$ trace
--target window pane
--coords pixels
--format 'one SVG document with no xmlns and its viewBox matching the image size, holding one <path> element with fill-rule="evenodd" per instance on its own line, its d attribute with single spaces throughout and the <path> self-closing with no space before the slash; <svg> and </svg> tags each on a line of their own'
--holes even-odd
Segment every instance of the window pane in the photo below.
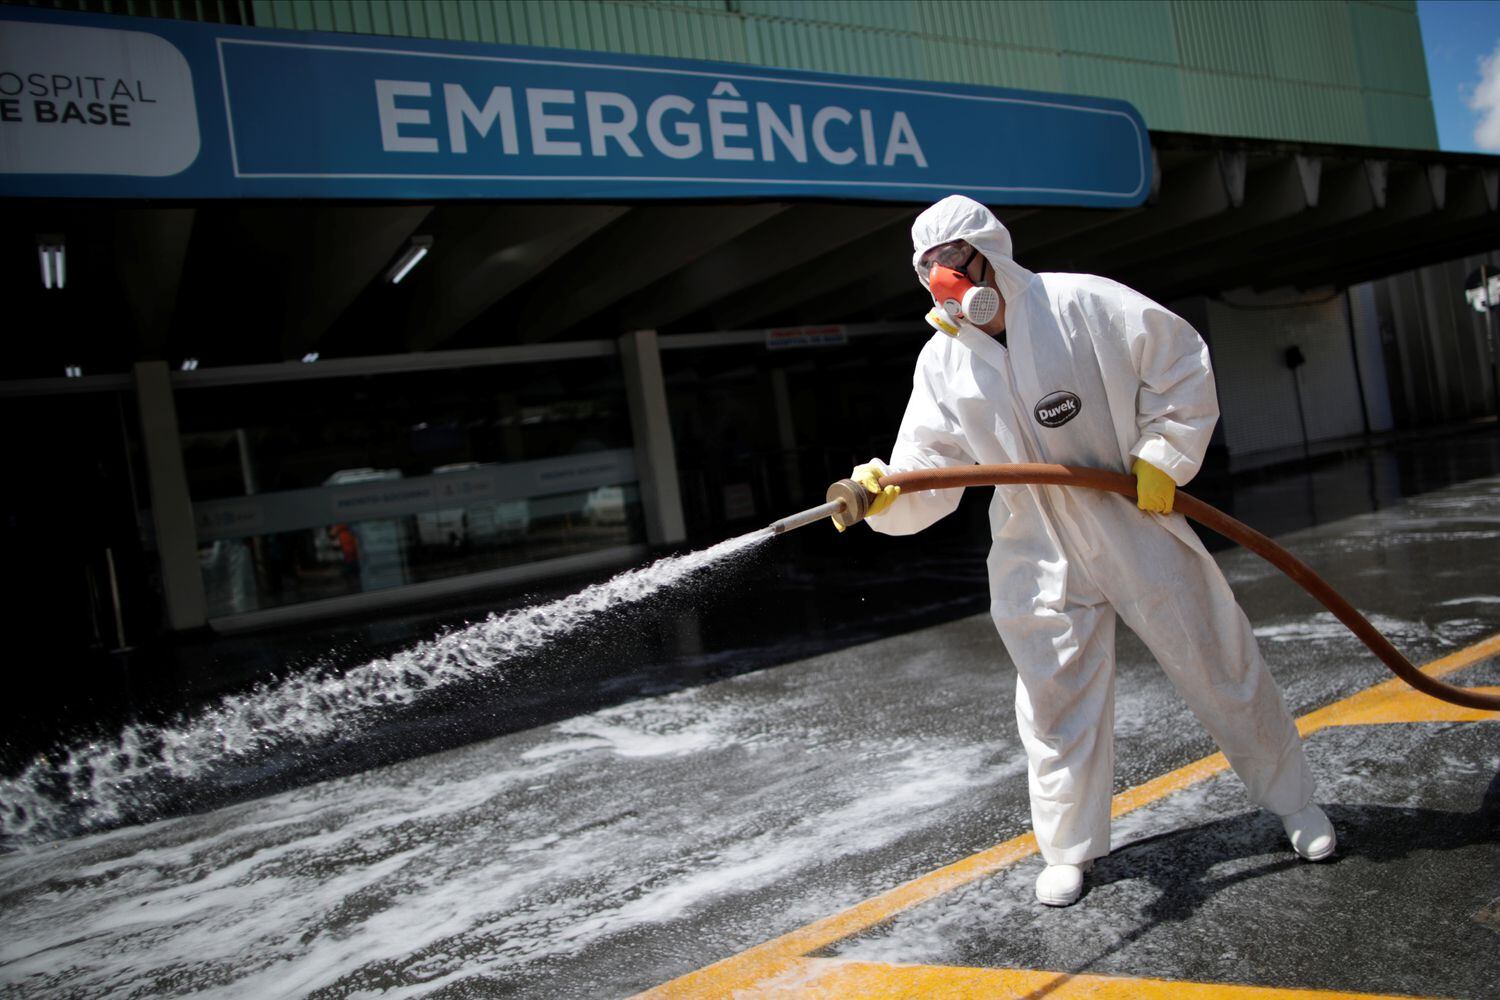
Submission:
<svg viewBox="0 0 1500 1000">
<path fill-rule="evenodd" d="M 430 372 L 377 375 L 185 390 L 178 393 L 179 416 L 211 617 L 476 573 L 640 542 L 644 537 L 626 401 L 616 358 L 601 358 Z"/>
</svg>

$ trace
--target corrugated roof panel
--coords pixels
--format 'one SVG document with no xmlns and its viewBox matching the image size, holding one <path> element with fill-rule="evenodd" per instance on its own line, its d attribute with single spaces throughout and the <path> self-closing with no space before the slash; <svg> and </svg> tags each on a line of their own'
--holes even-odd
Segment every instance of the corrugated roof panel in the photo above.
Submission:
<svg viewBox="0 0 1500 1000">
<path fill-rule="evenodd" d="M 436 19 L 438 23 L 440 33 L 439 37 L 450 40 L 465 40 L 466 38 L 462 7 L 458 0 L 441 0 L 435 6 L 438 12 Z"/>
<path fill-rule="evenodd" d="M 1059 91 L 1062 87 L 1062 75 L 1060 65 L 1054 53 L 927 37 L 913 53 L 914 58 L 910 64 L 903 63 L 901 76 L 940 82 L 964 83 L 1014 88 Z"/>
<path fill-rule="evenodd" d="M 1426 97 L 1430 95 L 1425 56 L 1420 40 L 1420 26 L 1415 12 L 1407 13 L 1389 5 L 1354 1 L 1349 7 L 1361 81 L 1365 88 L 1402 92 Z"/>
<path fill-rule="evenodd" d="M 391 0 L 379 0 L 368 5 L 371 25 L 370 31 L 377 34 L 404 33 L 407 29 L 408 20 L 404 4 Z"/>
<path fill-rule="evenodd" d="M 599 10 L 586 0 L 575 0 L 571 3 L 546 5 L 553 9 L 545 14 L 543 22 L 548 37 L 559 39 L 551 44 L 559 47 L 594 50 L 600 49 L 602 22 Z M 468 4 L 475 0 L 458 0 L 458 2 Z M 485 0 L 476 0 L 479 4 L 484 4 Z"/>
<path fill-rule="evenodd" d="M 603 37 L 608 40 L 611 51 L 634 52 L 634 47 L 626 42 L 630 22 L 628 11 L 622 10 L 618 4 L 604 3 L 601 9 L 604 27 Z"/>
<path fill-rule="evenodd" d="M 449 17 L 452 12 L 452 7 L 449 0 L 437 0 L 437 3 L 423 4 L 423 11 L 428 22 L 428 37 L 435 39 L 448 39 L 454 35 L 449 27 Z"/>
<path fill-rule="evenodd" d="M 886 2 L 769 0 L 569 0 L 253 0 L 254 22 L 267 27 L 353 31 L 698 58 L 847 73 L 1080 93 L 1123 98 L 1137 105 L 1153 128 L 1328 142 L 1370 142 L 1436 148 L 1435 129 L 1415 7 L 1409 0 L 1173 0 L 1161 3 L 1094 0 L 890 0 Z"/>
<path fill-rule="evenodd" d="M 1045 52 L 1056 52 L 1061 48 L 1055 22 L 1051 9 L 1053 5 L 1042 0 L 1016 0 L 1002 5 L 992 4 L 980 4 L 988 17 L 999 20 L 1001 25 L 998 37 L 1011 44 Z"/>
<path fill-rule="evenodd" d="M 833 0 L 825 3 L 789 5 L 795 13 L 787 13 L 788 5 L 777 5 L 782 12 L 768 15 L 793 19 L 844 25 L 878 31 L 909 32 L 913 30 L 913 5 L 907 0 L 890 0 L 878 3 L 854 2 L 847 0 Z M 755 15 L 759 12 L 743 4 L 740 9 L 745 15 Z"/>
<path fill-rule="evenodd" d="M 771 18 L 787 20 L 796 19 L 801 16 L 797 10 L 799 5 L 787 0 L 740 0 L 737 4 L 738 11 L 746 16 Z"/>
<path fill-rule="evenodd" d="M 414 3 L 410 0 L 405 0 L 413 24 L 419 26 L 423 37 L 432 38 L 441 38 L 443 34 L 440 8 L 428 4 Z"/>
<path fill-rule="evenodd" d="M 1141 112 L 1149 128 L 1176 131 L 1186 130 L 1186 113 L 1182 94 L 1183 84 L 1180 72 L 1174 67 L 1066 54 L 1060 59 L 1065 73 L 1061 89 L 1067 92 L 1127 100 Z"/>
<path fill-rule="evenodd" d="M 1224 3 L 1217 0 L 1173 0 L 1170 5 L 1178 51 L 1184 66 L 1205 70 L 1269 77 L 1272 72 L 1269 43 L 1258 3 Z"/>
<path fill-rule="evenodd" d="M 349 11 L 349 18 L 351 26 L 348 30 L 361 33 L 371 33 L 373 29 L 373 13 L 370 4 L 351 4 Z"/>
<path fill-rule="evenodd" d="M 507 8 L 481 1 L 474 4 L 474 14 L 475 30 L 478 37 L 469 40 L 484 41 L 505 44 L 514 42 L 511 12 Z"/>
<path fill-rule="evenodd" d="M 1270 48 L 1272 73 L 1281 79 L 1310 81 L 1353 87 L 1359 87 L 1360 78 L 1348 6 L 1342 3 L 1312 2 L 1305 0 L 1266 0 L 1260 9 L 1268 37 L 1276 41 Z"/>
<path fill-rule="evenodd" d="M 621 34 L 619 42 L 612 42 L 612 49 L 635 53 L 646 53 L 651 51 L 650 33 L 643 8 L 637 5 L 619 5 Z"/>
<path fill-rule="evenodd" d="M 1189 131 L 1249 137 L 1270 137 L 1278 135 L 1281 120 L 1266 87 L 1246 87 L 1243 78 L 1190 70 L 1183 72 L 1184 107 L 1186 112 L 1185 128 Z"/>
<path fill-rule="evenodd" d="M 1277 114 L 1284 115 L 1281 126 L 1270 137 L 1316 142 L 1327 142 L 1359 145 L 1371 142 L 1361 92 L 1352 88 L 1313 84 L 1302 81 L 1268 81 L 1266 85 L 1274 90 L 1273 108 Z"/>
<path fill-rule="evenodd" d="M 372 8 L 377 32 L 399 35 L 410 35 L 411 31 L 408 16 L 404 4 L 388 1 L 377 5 Z"/>
<path fill-rule="evenodd" d="M 1108 0 L 1079 0 L 1049 5 L 1056 31 L 1057 45 L 1066 52 L 1088 54 L 1173 64 L 1179 61 L 1171 8 L 1164 4 L 1131 0 L 1127 3 Z"/>
<path fill-rule="evenodd" d="M 1415 95 L 1366 91 L 1363 96 L 1371 144 L 1406 149 L 1437 149 L 1436 128 L 1429 99 Z"/>
<path fill-rule="evenodd" d="M 785 22 L 780 21 L 756 19 L 748 24 L 747 30 L 753 32 L 755 40 L 754 47 L 757 53 L 755 58 L 758 65 L 781 66 L 785 65 L 782 53 L 785 43 L 782 37 L 785 29 Z"/>
</svg>

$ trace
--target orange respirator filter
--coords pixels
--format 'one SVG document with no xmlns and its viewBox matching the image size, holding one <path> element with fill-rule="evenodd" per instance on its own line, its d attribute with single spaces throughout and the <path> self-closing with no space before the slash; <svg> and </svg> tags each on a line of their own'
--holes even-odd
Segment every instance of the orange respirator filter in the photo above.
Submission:
<svg viewBox="0 0 1500 1000">
<path fill-rule="evenodd" d="M 1000 296 L 996 289 L 974 285 L 962 272 L 936 263 L 929 272 L 929 287 L 935 302 L 956 319 L 966 319 L 975 325 L 982 326 L 994 320 L 1000 308 Z"/>
</svg>

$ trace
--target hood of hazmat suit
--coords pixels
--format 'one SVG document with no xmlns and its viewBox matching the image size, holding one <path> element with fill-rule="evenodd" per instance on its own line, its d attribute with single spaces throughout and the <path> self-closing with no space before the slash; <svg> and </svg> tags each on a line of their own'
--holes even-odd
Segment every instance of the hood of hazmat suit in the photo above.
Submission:
<svg viewBox="0 0 1500 1000">
<path fill-rule="evenodd" d="M 993 546 L 988 561 L 993 619 L 1018 669 L 1017 714 L 1030 765 L 1034 825 L 1048 863 L 1075 863 L 1107 853 L 1112 760 L 1113 630 L 1116 611 L 1141 636 L 1228 755 L 1256 801 L 1282 815 L 1303 808 L 1312 792 L 1299 740 L 1227 583 L 1183 518 L 1148 515 L 1123 497 L 1061 487 L 998 487 L 989 507 Z M 1138 456 L 1185 485 L 1200 468 L 1219 411 L 1207 347 L 1189 324 L 1153 300 L 1113 280 L 1093 275 L 1031 272 L 1014 261 L 1010 233 L 986 207 L 964 196 L 949 196 L 922 212 L 913 225 L 913 263 L 936 245 L 963 239 L 986 256 L 1005 304 L 1005 342 L 963 321 L 957 335 L 935 332 L 919 353 L 910 399 L 888 464 L 892 471 L 982 463 L 1052 462 L 1126 472 Z M 894 535 L 920 531 L 957 507 L 962 490 L 905 491 L 885 513 L 867 520 L 874 530 Z"/>
<path fill-rule="evenodd" d="M 1005 301 L 1005 343 L 962 321 L 958 336 L 935 333 L 920 355 L 912 402 L 891 460 L 895 470 L 970 463 L 1057 462 L 1127 472 L 1137 456 L 1167 473 L 1179 486 L 1190 481 L 1200 466 L 1219 412 L 1207 348 L 1189 324 L 1152 300 L 1108 278 L 1081 274 L 1034 273 L 1014 260 L 1010 234 L 989 209 L 969 198 L 954 194 L 923 210 L 912 227 L 914 265 L 934 246 L 962 239 L 980 251 L 993 269 L 993 283 Z M 893 534 L 920 530 L 956 506 L 956 491 L 932 491 L 937 497 L 899 503 L 871 527 Z M 963 391 L 978 389 L 989 426 L 982 428 L 958 417 L 969 409 Z M 1012 487 L 1005 492 L 1029 491 L 1041 497 L 1040 487 Z"/>
</svg>

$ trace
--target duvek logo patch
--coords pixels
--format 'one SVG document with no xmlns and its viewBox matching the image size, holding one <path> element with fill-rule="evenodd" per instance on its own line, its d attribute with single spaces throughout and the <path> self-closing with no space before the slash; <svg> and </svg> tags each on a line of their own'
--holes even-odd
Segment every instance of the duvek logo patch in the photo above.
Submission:
<svg viewBox="0 0 1500 1000">
<path fill-rule="evenodd" d="M 1081 410 L 1081 400 L 1077 395 L 1066 391 L 1057 391 L 1043 398 L 1035 407 L 1035 415 L 1038 422 L 1047 427 L 1053 428 L 1061 426 L 1075 417 Z"/>
</svg>

